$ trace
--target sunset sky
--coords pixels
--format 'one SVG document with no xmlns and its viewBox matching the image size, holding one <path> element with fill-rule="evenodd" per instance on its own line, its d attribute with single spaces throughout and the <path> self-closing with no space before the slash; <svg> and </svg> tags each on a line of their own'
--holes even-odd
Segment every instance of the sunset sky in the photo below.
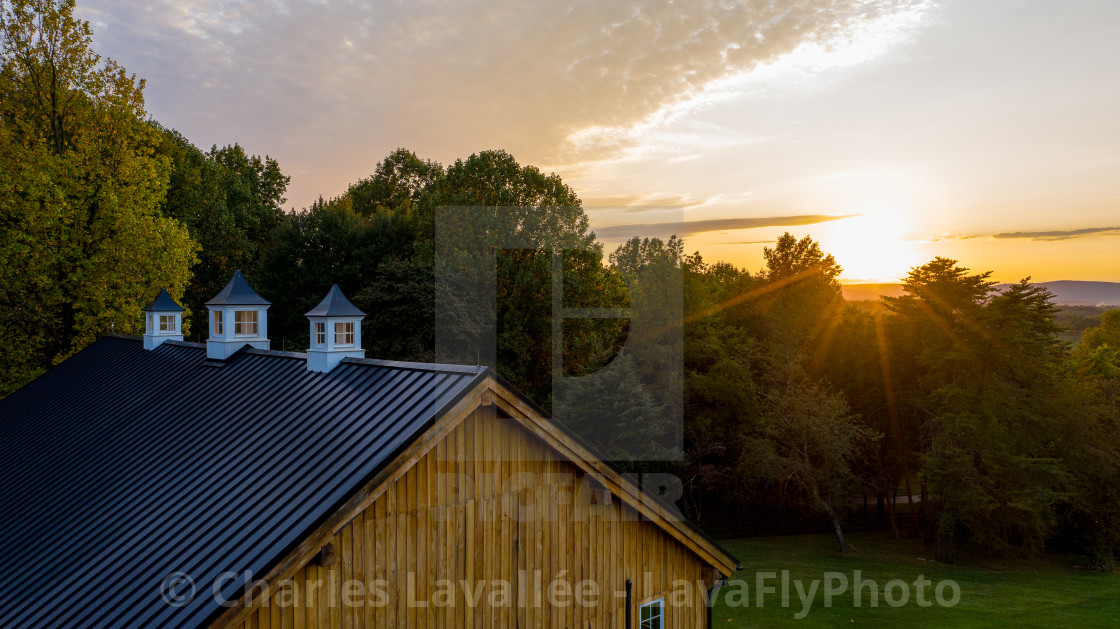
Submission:
<svg viewBox="0 0 1120 629">
<path fill-rule="evenodd" d="M 288 206 L 299 209 L 318 196 L 337 196 L 398 146 L 444 163 L 484 149 L 505 148 L 521 162 L 556 172 L 578 192 L 608 249 L 627 235 L 668 235 L 682 230 L 650 225 L 683 216 L 687 250 L 756 270 L 762 263 L 762 248 L 783 232 L 812 236 L 845 267 L 846 280 L 893 280 L 938 254 L 1006 281 L 1074 279 L 1120 281 L 1120 3 L 1113 0 L 817 0 L 742 2 L 303 2 L 272 0 L 79 0 L 79 15 L 92 23 L 96 49 L 145 79 L 148 112 L 204 148 L 238 141 L 250 152 L 272 155 L 291 178 Z"/>
</svg>

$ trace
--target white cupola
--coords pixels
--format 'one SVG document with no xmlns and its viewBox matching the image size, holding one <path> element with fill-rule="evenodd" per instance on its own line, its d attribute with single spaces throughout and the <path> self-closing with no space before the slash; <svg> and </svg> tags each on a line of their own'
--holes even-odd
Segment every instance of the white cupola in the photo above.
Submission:
<svg viewBox="0 0 1120 629">
<path fill-rule="evenodd" d="M 310 346 L 307 352 L 307 370 L 317 372 L 328 372 L 346 357 L 364 358 L 365 354 L 361 344 L 361 322 L 365 315 L 346 298 L 336 283 L 324 299 L 313 309 L 304 315 L 310 320 Z"/>
<path fill-rule="evenodd" d="M 252 289 L 238 269 L 223 290 L 205 304 L 209 311 L 209 337 L 207 341 L 207 357 L 211 359 L 224 360 L 245 345 L 264 350 L 270 349 L 270 342 L 267 336 L 267 310 L 271 304 Z"/>
<path fill-rule="evenodd" d="M 145 313 L 145 320 L 144 349 L 153 350 L 165 341 L 170 340 L 184 341 L 182 330 L 182 315 L 185 309 L 175 302 L 166 289 L 162 288 L 157 297 L 141 310 Z"/>
</svg>

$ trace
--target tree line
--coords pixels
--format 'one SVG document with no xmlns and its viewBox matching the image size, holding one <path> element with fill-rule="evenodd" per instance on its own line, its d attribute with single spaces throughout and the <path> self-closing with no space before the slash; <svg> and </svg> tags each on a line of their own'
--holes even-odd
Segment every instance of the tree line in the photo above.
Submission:
<svg viewBox="0 0 1120 629">
<path fill-rule="evenodd" d="M 1074 346 L 1061 342 L 1051 295 L 1027 280 L 998 291 L 989 276 L 940 257 L 909 271 L 904 294 L 871 311 L 844 302 L 838 285 L 841 266 L 813 240 L 785 234 L 764 251 L 765 267 L 754 272 L 686 253 L 681 239 L 633 239 L 608 253 L 596 239 L 578 195 L 557 176 L 520 163 L 504 151 L 483 151 L 445 166 L 400 148 L 342 193 L 297 212 L 283 211 L 288 178 L 274 159 L 247 154 L 237 143 L 205 150 L 146 116 L 142 81 L 93 53 L 91 28 L 73 16 L 74 2 L 0 4 L 0 348 L 0 395 L 8 393 L 107 333 L 139 333 L 140 307 L 165 286 L 187 309 L 187 340 L 205 338 L 205 303 L 238 268 L 271 301 L 270 332 L 275 349 L 300 350 L 308 345 L 305 313 L 337 282 L 364 312 L 363 337 L 368 355 L 398 360 L 471 360 L 437 353 L 435 318 L 437 287 L 437 208 L 493 206 L 514 209 L 475 228 L 480 242 L 500 231 L 537 245 L 494 252 L 495 366 L 499 373 L 612 459 L 633 470 L 669 470 L 685 482 L 682 507 L 693 520 L 730 513 L 746 519 L 776 507 L 825 514 L 844 550 L 843 524 L 856 495 L 877 496 L 897 535 L 908 529 L 925 535 L 946 559 L 962 552 L 1030 554 L 1059 539 L 1086 551 L 1098 567 L 1111 569 L 1120 540 L 1120 313 L 1112 310 Z M 598 379 L 572 380 L 565 403 L 553 398 L 553 291 L 558 254 L 565 307 L 659 309 L 680 298 L 680 315 L 640 346 L 626 349 L 631 323 L 615 317 L 564 321 L 563 375 L 607 374 Z M 477 334 L 477 319 L 447 320 L 452 337 Z M 912 498 L 903 513 L 895 506 L 898 493 Z M 682 435 L 666 417 L 683 417 Z"/>
</svg>

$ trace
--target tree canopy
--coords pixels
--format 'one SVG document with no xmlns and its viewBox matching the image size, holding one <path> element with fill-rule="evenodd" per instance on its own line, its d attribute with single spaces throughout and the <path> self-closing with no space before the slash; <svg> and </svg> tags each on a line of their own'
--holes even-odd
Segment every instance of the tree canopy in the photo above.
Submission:
<svg viewBox="0 0 1120 629">
<path fill-rule="evenodd" d="M 184 291 L 182 305 L 189 311 L 192 322 L 204 321 L 208 314 L 203 304 L 223 288 L 236 269 L 254 273 L 271 242 L 273 233 L 284 219 L 283 197 L 289 178 L 282 173 L 276 161 L 269 157 L 250 156 L 237 144 L 202 152 L 175 130 L 162 129 L 157 154 L 169 158 L 171 167 L 168 189 L 160 205 L 162 213 L 183 223 L 200 247 L 197 263 L 192 267 L 191 280 Z"/>
<path fill-rule="evenodd" d="M 166 286 L 174 297 L 182 297 L 198 247 L 182 222 L 161 215 L 159 205 L 168 184 L 169 160 L 156 154 L 160 133 L 145 122 L 143 83 L 111 60 L 103 60 L 93 51 L 89 24 L 74 17 L 74 0 L 58 3 L 17 0 L 0 6 L 0 203 L 6 210 L 0 225 L 0 317 L 0 343 L 8 357 L 0 375 L 0 391 L 9 391 L 107 332 L 137 332 L 141 323 L 140 308 Z"/>
</svg>

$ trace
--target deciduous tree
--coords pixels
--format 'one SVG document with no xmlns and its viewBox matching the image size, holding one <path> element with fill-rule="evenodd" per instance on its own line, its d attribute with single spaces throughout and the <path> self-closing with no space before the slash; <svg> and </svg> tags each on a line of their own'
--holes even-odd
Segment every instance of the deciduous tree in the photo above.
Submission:
<svg viewBox="0 0 1120 629">
<path fill-rule="evenodd" d="M 164 215 L 182 221 L 200 246 L 199 260 L 192 268 L 191 280 L 184 293 L 182 305 L 190 311 L 192 322 L 206 320 L 207 313 L 203 304 L 222 289 L 236 269 L 254 272 L 270 243 L 274 232 L 283 219 L 283 196 L 289 178 L 282 173 L 276 161 L 269 157 L 249 156 L 236 144 L 203 152 L 176 131 L 161 129 L 161 140 L 156 154 L 171 159 L 170 185 L 160 207 Z"/>
<path fill-rule="evenodd" d="M 162 216 L 158 208 L 168 181 L 168 160 L 154 155 L 160 133 L 144 121 L 143 83 L 111 60 L 103 60 L 93 51 L 90 25 L 74 17 L 74 0 L 60 2 L 18 0 L 0 3 L 0 204 L 5 210 L 0 222 L 0 339 L 6 358 L 0 370 L 0 391 L 8 391 L 107 332 L 138 332 L 141 324 L 140 308 L 164 286 L 181 298 L 197 248 L 181 222 Z"/>
</svg>

